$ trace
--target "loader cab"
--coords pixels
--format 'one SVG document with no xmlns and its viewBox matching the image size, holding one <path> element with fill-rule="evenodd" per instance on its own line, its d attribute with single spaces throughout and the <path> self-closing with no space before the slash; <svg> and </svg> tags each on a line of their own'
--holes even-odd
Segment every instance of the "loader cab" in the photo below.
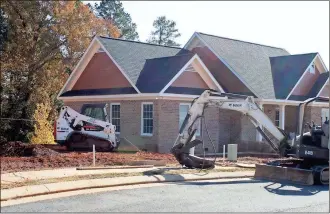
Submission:
<svg viewBox="0 0 330 214">
<path fill-rule="evenodd" d="M 109 122 L 108 116 L 107 113 L 107 107 L 108 105 L 104 103 L 100 103 L 102 104 L 84 104 L 81 109 L 80 114 L 99 120 L 107 122 Z M 96 126 L 93 124 L 87 122 L 83 122 L 83 126 L 86 131 L 102 131 L 104 127 Z"/>
<path fill-rule="evenodd" d="M 100 120 L 107 122 L 109 122 L 108 115 L 107 116 L 107 111 L 108 105 L 104 103 L 100 103 L 102 104 L 84 104 L 81 109 L 80 113 L 86 116 Z"/>
</svg>

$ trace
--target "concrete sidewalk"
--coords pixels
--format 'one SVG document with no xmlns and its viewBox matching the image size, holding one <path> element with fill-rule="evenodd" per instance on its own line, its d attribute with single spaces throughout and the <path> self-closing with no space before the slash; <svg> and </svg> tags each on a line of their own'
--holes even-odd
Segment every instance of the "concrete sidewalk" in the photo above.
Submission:
<svg viewBox="0 0 330 214">
<path fill-rule="evenodd" d="M 107 169 L 95 169 L 81 170 L 77 170 L 77 168 L 70 168 L 46 170 L 34 171 L 30 171 L 10 173 L 1 174 L 1 184 L 17 183 L 36 180 L 41 180 L 57 178 L 62 178 L 74 176 L 91 175 L 98 175 L 112 173 L 116 174 L 125 173 L 131 173 L 144 172 L 157 169 L 168 168 L 166 167 L 144 166 L 133 168 L 123 168 L 126 167 L 132 167 L 130 166 L 121 166 L 117 168 Z M 224 169 L 234 169 L 238 167 L 224 167 L 216 166 L 215 169 L 221 168 Z M 178 169 L 181 169 L 181 166 L 177 166 Z"/>
<path fill-rule="evenodd" d="M 204 174 L 206 173 L 186 174 L 177 174 L 179 175 L 169 174 L 160 175 L 142 176 L 122 177 L 85 180 L 72 181 L 39 185 L 28 186 L 20 187 L 9 189 L 1 190 L 1 201 L 9 200 L 14 199 L 25 197 L 41 195 L 55 193 L 71 191 L 87 189 L 94 188 L 100 188 L 118 186 L 131 185 L 153 183 L 170 182 L 187 181 L 204 180 L 217 179 L 240 178 L 250 178 L 254 176 L 254 171 L 243 171 L 241 172 L 223 172 Z"/>
<path fill-rule="evenodd" d="M 128 169 L 122 168 L 106 169 L 84 170 L 78 170 L 75 168 L 71 168 L 55 169 L 35 171 L 30 171 L 10 173 L 1 174 L 1 184 L 11 183 L 16 182 L 22 182 L 34 180 L 39 180 L 55 178 L 61 178 L 74 176 L 85 175 L 107 174 L 108 173 L 125 173 L 144 172 L 152 169 L 161 168 L 159 167 L 151 167 L 145 166 L 147 167 L 133 168 L 126 168 Z"/>
</svg>

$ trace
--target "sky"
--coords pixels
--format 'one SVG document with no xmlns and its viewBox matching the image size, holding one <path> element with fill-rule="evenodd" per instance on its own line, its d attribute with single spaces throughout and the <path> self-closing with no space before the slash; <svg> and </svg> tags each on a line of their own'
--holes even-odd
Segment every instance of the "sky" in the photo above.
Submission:
<svg viewBox="0 0 330 214">
<path fill-rule="evenodd" d="M 137 30 L 141 41 L 145 42 L 153 29 L 152 24 L 155 19 L 159 16 L 165 15 L 169 20 L 174 20 L 181 35 L 176 41 L 183 46 L 190 38 L 194 32 L 199 32 L 246 41 L 278 47 L 286 49 L 291 54 L 298 54 L 314 52 L 319 52 L 323 60 L 329 70 L 329 1 L 294 1 L 290 2 L 286 1 L 271 2 L 259 1 L 252 2 L 226 1 L 122 1 L 125 11 L 131 15 L 132 19 L 137 25 Z"/>
</svg>

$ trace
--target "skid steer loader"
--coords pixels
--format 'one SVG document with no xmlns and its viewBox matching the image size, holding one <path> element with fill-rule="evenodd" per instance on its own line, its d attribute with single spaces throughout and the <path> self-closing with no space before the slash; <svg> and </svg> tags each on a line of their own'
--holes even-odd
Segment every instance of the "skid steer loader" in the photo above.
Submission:
<svg viewBox="0 0 330 214">
<path fill-rule="evenodd" d="M 62 146 L 66 146 L 68 150 L 72 151 L 74 150 L 79 151 L 92 151 L 93 145 L 95 145 L 95 149 L 98 151 L 110 152 L 115 151 L 118 149 L 120 142 L 115 134 L 116 126 L 108 122 L 93 118 L 79 113 L 74 110 L 68 106 L 62 107 L 58 118 L 55 122 L 54 127 L 54 134 L 55 142 Z"/>
<path fill-rule="evenodd" d="M 227 93 L 221 93 L 210 90 L 206 90 L 200 96 L 193 100 L 190 108 L 180 128 L 178 136 L 171 150 L 171 152 L 180 164 L 188 168 L 214 168 L 214 161 L 207 160 L 203 158 L 190 154 L 190 149 L 203 142 L 195 138 L 195 133 L 197 129 L 195 122 L 200 118 L 204 116 L 204 111 L 207 107 L 211 106 L 240 112 L 248 117 L 257 130 L 269 144 L 276 153 L 283 157 L 291 157 L 289 158 L 270 162 L 266 164 L 256 164 L 255 177 L 261 179 L 268 179 L 274 181 L 288 181 L 296 183 L 309 185 L 318 184 L 329 184 L 329 122 L 328 118 L 322 125 L 311 124 L 307 123 L 310 131 L 303 134 L 303 129 L 305 124 L 304 117 L 307 105 L 315 101 L 322 102 L 329 102 L 329 99 L 324 97 L 317 97 L 309 99 L 301 103 L 298 107 L 297 131 L 298 135 L 291 141 L 285 131 L 275 126 L 271 120 L 260 108 L 254 101 L 254 97 Z M 273 137 L 268 136 L 263 129 L 266 129 Z"/>
</svg>

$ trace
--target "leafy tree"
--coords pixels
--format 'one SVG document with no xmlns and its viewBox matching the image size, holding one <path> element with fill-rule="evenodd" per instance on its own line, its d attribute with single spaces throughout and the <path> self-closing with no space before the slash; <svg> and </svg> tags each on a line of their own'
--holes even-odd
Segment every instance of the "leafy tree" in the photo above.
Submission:
<svg viewBox="0 0 330 214">
<path fill-rule="evenodd" d="M 40 103 L 39 105 L 38 103 L 34 113 L 33 118 L 35 120 L 34 131 L 33 135 L 31 139 L 31 143 L 36 144 L 54 144 L 54 137 L 52 131 L 52 127 L 48 120 L 48 117 L 52 107 L 47 103 Z"/>
<path fill-rule="evenodd" d="M 68 76 L 67 70 L 71 70 L 80 58 L 92 39 L 97 34 L 102 34 L 109 33 L 114 37 L 119 37 L 119 30 L 110 22 L 96 17 L 90 9 L 80 1 L 16 1 L 4 0 L 1 4 L 8 26 L 7 39 L 0 59 L 1 67 L 1 118 L 11 118 L 0 121 L 0 133 L 2 141 L 11 140 L 19 140 L 28 141 L 29 133 L 33 132 L 34 128 L 33 118 L 38 104 L 43 104 L 53 107 L 48 113 L 48 121 L 52 123 L 57 108 L 58 102 L 55 97 L 66 80 Z"/>
<path fill-rule="evenodd" d="M 2 50 L 3 52 L 3 49 L 4 45 L 7 40 L 8 29 L 8 25 L 7 18 L 5 16 L 4 12 L 2 8 L 0 8 L 0 54 Z"/>
<path fill-rule="evenodd" d="M 139 36 L 136 30 L 137 26 L 136 23 L 133 23 L 130 14 L 126 12 L 125 11 L 121 2 L 117 0 L 102 0 L 99 5 L 95 4 L 95 11 L 97 15 L 98 16 L 110 21 L 120 30 L 120 34 L 119 38 L 120 38 L 131 40 L 138 40 Z"/>
<path fill-rule="evenodd" d="M 155 30 L 151 32 L 151 36 L 147 41 L 147 42 L 155 44 L 171 46 L 180 46 L 180 44 L 176 43 L 174 40 L 179 37 L 181 36 L 181 35 L 176 27 L 176 23 L 175 22 L 171 20 L 167 20 L 165 16 L 161 16 L 156 19 L 153 23 L 153 28 L 154 26 Z"/>
</svg>

